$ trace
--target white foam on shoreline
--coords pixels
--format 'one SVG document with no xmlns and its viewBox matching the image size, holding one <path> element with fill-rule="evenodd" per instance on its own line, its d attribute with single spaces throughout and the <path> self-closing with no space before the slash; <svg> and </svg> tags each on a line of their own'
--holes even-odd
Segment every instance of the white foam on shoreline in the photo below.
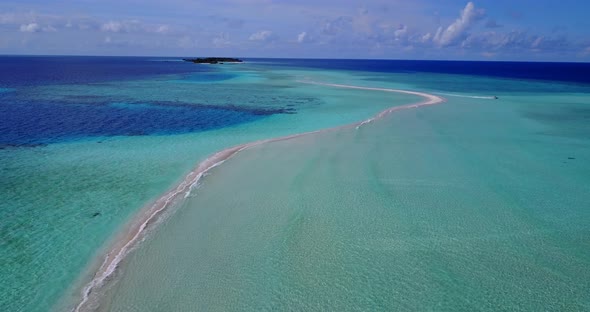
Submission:
<svg viewBox="0 0 590 312">
<path fill-rule="evenodd" d="M 91 293 L 102 286 L 115 271 L 121 262 L 136 243 L 140 241 L 148 225 L 152 222 L 167 208 L 184 193 L 183 198 L 187 198 L 205 174 L 212 169 L 220 165 L 238 153 L 246 149 L 267 143 L 288 140 L 316 133 L 354 127 L 358 129 L 362 126 L 380 118 L 395 111 L 442 103 L 444 99 L 435 95 L 419 92 L 395 89 L 366 87 L 318 82 L 307 80 L 298 80 L 297 82 L 331 87 L 407 94 L 421 96 L 427 100 L 413 104 L 391 107 L 366 120 L 355 123 L 322 130 L 308 132 L 281 137 L 256 141 L 239 145 L 225 149 L 214 154 L 203 161 L 185 177 L 183 181 L 174 188 L 166 193 L 152 204 L 141 210 L 136 222 L 129 226 L 122 237 L 115 243 L 90 282 L 83 287 L 81 300 L 72 311 L 81 312 L 89 301 Z"/>
</svg>

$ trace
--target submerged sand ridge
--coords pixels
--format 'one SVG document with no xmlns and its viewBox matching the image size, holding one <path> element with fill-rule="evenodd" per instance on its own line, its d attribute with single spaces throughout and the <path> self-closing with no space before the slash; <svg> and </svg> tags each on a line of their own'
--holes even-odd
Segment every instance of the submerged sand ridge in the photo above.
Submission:
<svg viewBox="0 0 590 312">
<path fill-rule="evenodd" d="M 280 141 L 284 141 L 321 132 L 338 130 L 353 127 L 358 128 L 363 125 L 379 119 L 396 111 L 415 108 L 423 106 L 439 104 L 445 101 L 443 97 L 421 92 L 396 89 L 367 87 L 302 80 L 297 82 L 329 87 L 385 92 L 399 93 L 419 96 L 426 99 L 421 102 L 388 108 L 371 118 L 351 124 L 325 129 L 247 143 L 231 147 L 220 151 L 212 155 L 200 163 L 175 187 L 150 205 L 141 210 L 138 216 L 134 221 L 115 242 L 91 280 L 82 290 L 82 298 L 77 306 L 72 310 L 77 312 L 92 309 L 89 305 L 92 294 L 105 284 L 131 249 L 141 240 L 149 224 L 155 222 L 162 212 L 184 196 L 188 195 L 193 187 L 198 184 L 203 175 L 213 168 L 221 164 L 241 151 L 262 144 Z"/>
</svg>

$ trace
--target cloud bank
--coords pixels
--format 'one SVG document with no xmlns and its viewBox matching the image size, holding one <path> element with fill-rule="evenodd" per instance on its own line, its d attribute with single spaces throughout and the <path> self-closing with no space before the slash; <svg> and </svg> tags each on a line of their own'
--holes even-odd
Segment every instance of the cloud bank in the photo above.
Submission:
<svg viewBox="0 0 590 312">
<path fill-rule="evenodd" d="M 267 42 L 273 41 L 277 39 L 277 37 L 272 31 L 268 30 L 263 30 L 254 33 L 250 35 L 248 40 L 252 41 Z"/>
<path fill-rule="evenodd" d="M 438 28 L 436 33 L 433 38 L 434 42 L 441 46 L 447 46 L 458 43 L 460 41 L 465 39 L 470 28 L 480 19 L 485 15 L 485 11 L 476 9 L 473 2 L 468 2 L 464 9 L 462 11 L 459 18 L 445 29 L 443 30 L 442 26 Z"/>
<path fill-rule="evenodd" d="M 403 0 L 368 0 L 362 3 L 329 0 L 320 2 L 307 0 L 288 1 L 256 0 L 221 0 L 217 2 L 195 3 L 184 0 L 169 0 L 177 7 L 183 7 L 183 11 L 174 10 L 158 1 L 146 0 L 139 6 L 107 0 L 79 5 L 76 10 L 59 9 L 59 3 L 50 5 L 38 0 L 30 0 L 31 3 L 39 2 L 30 9 L 16 0 L 7 0 L 9 4 L 0 7 L 0 33 L 3 43 L 0 53 L 19 53 L 44 50 L 49 44 L 59 54 L 125 54 L 174 55 L 214 54 L 250 56 L 386 58 L 494 58 L 498 59 L 536 57 L 549 58 L 561 53 L 572 59 L 588 57 L 587 48 L 590 44 L 589 36 L 569 36 L 565 30 L 589 33 L 581 27 L 561 27 L 562 31 L 535 32 L 534 27 L 524 24 L 525 18 L 514 19 L 510 14 L 496 15 L 490 13 L 499 11 L 481 7 L 473 0 L 454 9 L 435 0 L 418 0 L 410 2 Z M 6 11 L 1 9 L 21 7 L 18 11 Z M 518 7 L 509 12 L 521 12 L 524 8 Z M 68 7 L 76 4 L 68 2 Z"/>
</svg>

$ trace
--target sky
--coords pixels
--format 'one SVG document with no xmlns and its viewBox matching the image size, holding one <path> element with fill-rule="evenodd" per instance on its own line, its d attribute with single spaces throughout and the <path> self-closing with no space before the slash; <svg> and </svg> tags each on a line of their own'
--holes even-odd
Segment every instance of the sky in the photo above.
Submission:
<svg viewBox="0 0 590 312">
<path fill-rule="evenodd" d="M 269 57 L 322 58 L 487 60 L 590 62 L 590 0 L 368 0 L 364 1 L 332 0 L 227 0 L 205 1 L 171 0 L 1 0 L 0 5 L 0 54 L 73 55 L 204 56 Z"/>
</svg>

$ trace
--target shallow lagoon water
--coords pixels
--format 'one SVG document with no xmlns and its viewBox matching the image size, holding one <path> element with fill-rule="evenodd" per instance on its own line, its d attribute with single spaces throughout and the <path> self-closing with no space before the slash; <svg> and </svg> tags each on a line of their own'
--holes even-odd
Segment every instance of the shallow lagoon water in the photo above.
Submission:
<svg viewBox="0 0 590 312">
<path fill-rule="evenodd" d="M 589 201 L 590 153 L 587 123 L 569 136 L 553 135 L 551 129 L 570 126 L 529 116 L 527 109 L 545 110 L 555 105 L 556 99 L 582 104 L 587 95 L 571 94 L 552 97 L 513 96 L 502 101 L 458 98 L 436 106 L 400 111 L 360 128 L 316 134 L 287 141 L 271 143 L 244 151 L 214 170 L 202 182 L 201 186 L 129 257 L 98 309 L 102 311 L 139 311 L 151 309 L 235 311 L 240 310 L 440 310 L 450 311 L 543 310 L 587 310 L 590 306 L 589 285 Z"/>
<path fill-rule="evenodd" d="M 141 80 L 135 78 L 79 84 L 67 81 L 63 84 L 21 84 L 5 97 L 0 98 L 5 114 L 0 115 L 3 128 L 12 122 L 17 126 L 4 128 L 2 134 L 0 195 L 3 199 L 0 205 L 2 240 L 2 258 L 0 290 L 2 306 L 12 311 L 45 311 L 63 298 L 77 297 L 88 273 L 108 247 L 110 241 L 139 210 L 170 188 L 201 160 L 219 150 L 232 145 L 275 136 L 315 130 L 365 118 L 389 105 L 379 96 L 368 94 L 361 98 L 368 105 L 359 106 L 347 99 L 351 93 L 344 90 L 327 93 L 320 98 L 314 88 L 297 83 L 292 76 L 273 77 L 272 83 L 260 83 L 269 80 L 261 73 L 257 74 L 247 68 L 244 77 L 209 83 L 177 83 L 185 74 L 148 76 Z M 38 109 L 29 111 L 38 119 L 23 118 L 22 111 L 12 109 L 16 104 L 47 108 L 47 114 Z M 210 114 L 203 113 L 229 112 L 213 124 Z M 61 118 L 47 116 L 55 113 L 51 105 L 68 113 Z M 153 131 L 146 127 L 140 133 L 129 133 L 128 129 L 140 129 L 151 122 Z M 71 120 L 71 111 L 77 111 L 77 119 Z M 197 118 L 192 124 L 186 117 Z M 340 107 L 335 116 L 329 114 Z M 70 121 L 80 125 L 65 124 Z M 164 112 L 169 118 L 161 118 Z"/>
<path fill-rule="evenodd" d="M 41 74 L 32 83 L 3 83 L 12 90 L 0 96 L 4 110 L 7 97 L 33 103 L 82 106 L 92 109 L 151 115 L 180 109 L 183 114 L 172 114 L 170 127 L 156 121 L 158 131 L 138 133 L 83 132 L 77 136 L 45 136 L 27 143 L 4 142 L 0 153 L 2 176 L 2 261 L 1 304 L 12 311 L 44 311 L 53 305 L 57 311 L 73 305 L 112 241 L 138 211 L 169 189 L 200 161 L 216 151 L 245 142 L 332 127 L 363 120 L 388 107 L 419 101 L 415 96 L 330 88 L 300 82 L 312 81 L 446 93 L 447 104 L 401 112 L 354 130 L 326 133 L 262 146 L 244 151 L 211 172 L 187 200 L 171 210 L 121 266 L 94 307 L 115 310 L 173 310 L 347 309 L 381 309 L 492 310 L 500 305 L 509 309 L 588 310 L 588 230 L 588 160 L 587 85 L 426 73 L 392 73 L 251 64 L 186 69 L 183 63 L 154 62 L 168 67 L 114 77 L 108 70 L 91 79 L 78 73 L 59 84 Z M 205 110 L 231 112 L 212 128 L 180 127 L 175 117 Z M 204 71 L 213 81 L 196 78 L 194 71 Z M 498 95 L 498 101 L 468 97 Z M 78 70 L 86 60 L 71 66 Z"/>
</svg>

